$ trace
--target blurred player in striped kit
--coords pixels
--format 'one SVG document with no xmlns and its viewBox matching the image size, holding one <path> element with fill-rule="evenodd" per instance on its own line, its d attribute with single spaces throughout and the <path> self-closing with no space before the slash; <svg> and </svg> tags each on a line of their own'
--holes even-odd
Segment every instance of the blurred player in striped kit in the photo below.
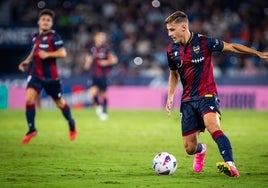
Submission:
<svg viewBox="0 0 268 188">
<path fill-rule="evenodd" d="M 104 121 L 108 119 L 107 108 L 108 100 L 107 96 L 108 80 L 111 68 L 118 62 L 118 58 L 110 49 L 108 45 L 107 36 L 106 32 L 100 32 L 100 31 L 95 33 L 94 38 L 94 44 L 90 47 L 89 52 L 85 59 L 84 69 L 89 70 L 90 78 L 91 76 L 91 81 L 89 90 L 89 94 L 91 98 L 92 105 L 96 107 L 96 112 L 100 119 Z"/>
<path fill-rule="evenodd" d="M 67 121 L 69 126 L 69 136 L 70 140 L 74 140 L 76 137 L 76 127 L 75 122 L 71 114 L 71 110 L 67 103 L 62 97 L 62 92 L 61 83 L 57 69 L 56 60 L 58 58 L 64 58 L 67 54 L 65 49 L 63 45 L 63 41 L 60 36 L 56 31 L 52 30 L 53 21 L 54 17 L 54 11 L 47 9 L 43 9 L 45 10 L 40 11 L 38 19 L 38 27 L 39 31 L 33 36 L 32 41 L 32 49 L 30 53 L 26 59 L 19 64 L 19 70 L 24 72 L 29 65 L 29 75 L 27 80 L 26 99 L 26 117 L 29 129 L 22 141 L 23 144 L 27 144 L 37 133 L 35 122 L 36 109 L 35 102 L 37 100 L 42 89 L 49 95 L 51 96 L 55 103 L 57 107 L 61 110 L 63 115 Z M 48 120 L 48 122 L 52 120 Z"/>
</svg>

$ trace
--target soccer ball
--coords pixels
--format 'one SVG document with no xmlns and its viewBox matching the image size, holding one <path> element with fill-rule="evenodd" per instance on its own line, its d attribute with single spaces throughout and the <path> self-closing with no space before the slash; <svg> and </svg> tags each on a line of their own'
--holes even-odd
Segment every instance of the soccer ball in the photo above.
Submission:
<svg viewBox="0 0 268 188">
<path fill-rule="evenodd" d="M 160 175 L 168 175 L 172 174 L 176 171 L 177 167 L 177 162 L 175 156 L 167 152 L 160 152 L 154 157 L 152 167 L 155 172 L 156 173 Z"/>
</svg>

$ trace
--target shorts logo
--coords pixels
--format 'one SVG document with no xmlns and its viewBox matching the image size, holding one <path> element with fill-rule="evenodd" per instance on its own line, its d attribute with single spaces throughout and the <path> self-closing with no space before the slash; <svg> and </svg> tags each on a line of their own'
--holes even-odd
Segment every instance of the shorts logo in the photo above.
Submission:
<svg viewBox="0 0 268 188">
<path fill-rule="evenodd" d="M 212 110 L 214 109 L 214 106 L 212 106 L 208 107 Z"/>
</svg>

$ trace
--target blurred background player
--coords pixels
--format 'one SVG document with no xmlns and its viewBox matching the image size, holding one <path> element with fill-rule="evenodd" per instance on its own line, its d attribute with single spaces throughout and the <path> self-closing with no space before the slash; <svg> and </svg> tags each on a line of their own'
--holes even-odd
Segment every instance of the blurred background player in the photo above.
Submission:
<svg viewBox="0 0 268 188">
<path fill-rule="evenodd" d="M 26 144 L 37 134 L 37 130 L 35 126 L 35 118 L 36 110 L 35 103 L 39 99 L 41 90 L 44 89 L 46 93 L 52 97 L 54 101 L 58 108 L 62 111 L 63 115 L 68 122 L 69 126 L 69 134 L 70 140 L 74 140 L 76 136 L 76 128 L 74 119 L 72 117 L 70 108 L 62 97 L 61 84 L 57 69 L 56 60 L 58 58 L 64 58 L 67 54 L 65 49 L 63 46 L 63 42 L 61 38 L 52 28 L 54 16 L 54 11 L 47 9 L 45 9 L 39 12 L 38 22 L 39 32 L 35 34 L 32 40 L 32 49 L 30 53 L 26 59 L 19 64 L 19 70 L 24 72 L 30 63 L 31 63 L 29 74 L 27 81 L 28 82 L 26 92 L 26 117 L 29 129 L 22 141 L 23 144 Z"/>
<path fill-rule="evenodd" d="M 181 80 L 183 91 L 181 102 L 181 119 L 183 142 L 186 152 L 190 155 L 195 155 L 193 163 L 193 171 L 197 173 L 202 172 L 207 148 L 206 144 L 198 142 L 200 132 L 203 132 L 206 128 L 216 143 L 224 161 L 216 164 L 219 171 L 224 173 L 229 176 L 234 177 L 239 177 L 239 173 L 235 165 L 232 150 L 231 144 L 228 138 L 221 129 L 220 124 L 220 108 L 219 101 L 217 97 L 217 90 L 213 75 L 212 52 L 229 51 L 235 53 L 254 55 L 266 59 L 268 58 L 268 53 L 263 53 L 247 47 L 243 45 L 234 43 L 228 43 L 215 38 L 210 38 L 203 35 L 194 33 L 189 30 L 188 16 L 183 11 L 177 11 L 168 17 L 165 21 L 169 37 L 174 41 L 167 48 L 167 55 L 170 71 L 169 75 L 168 94 L 166 110 L 169 117 L 173 103 L 173 99 L 178 81 Z"/>
<path fill-rule="evenodd" d="M 117 57 L 109 48 L 107 44 L 107 34 L 103 32 L 97 32 L 94 36 L 94 45 L 90 47 L 89 52 L 85 59 L 84 69 L 89 70 L 92 82 L 90 84 L 89 93 L 91 100 L 92 105 L 96 107 L 96 112 L 101 120 L 108 120 L 107 108 L 108 100 L 107 95 L 108 79 L 109 75 L 112 65 L 115 65 L 118 61 Z"/>
</svg>

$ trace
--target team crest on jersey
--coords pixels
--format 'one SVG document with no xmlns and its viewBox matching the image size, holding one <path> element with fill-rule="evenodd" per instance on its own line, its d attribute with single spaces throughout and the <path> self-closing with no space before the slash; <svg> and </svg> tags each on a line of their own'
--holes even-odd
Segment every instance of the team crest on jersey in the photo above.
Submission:
<svg viewBox="0 0 268 188">
<path fill-rule="evenodd" d="M 197 46 L 193 46 L 193 50 L 197 55 L 200 51 L 200 46 L 198 44 Z"/>
</svg>

